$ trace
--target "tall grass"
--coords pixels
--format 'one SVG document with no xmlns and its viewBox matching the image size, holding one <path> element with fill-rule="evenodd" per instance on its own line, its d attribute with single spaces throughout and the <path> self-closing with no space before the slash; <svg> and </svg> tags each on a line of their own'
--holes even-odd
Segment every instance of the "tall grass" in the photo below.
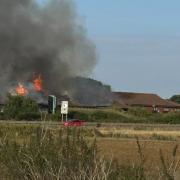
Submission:
<svg viewBox="0 0 180 180">
<path fill-rule="evenodd" d="M 171 179 L 178 168 L 179 164 L 177 157 L 177 153 L 178 145 L 173 150 L 171 163 L 167 163 L 163 155 L 162 151 L 160 151 L 161 166 L 158 171 L 159 177 L 149 173 L 145 167 L 146 156 L 145 158 L 142 145 L 137 137 L 137 146 L 139 161 L 128 165 L 120 165 L 117 160 L 113 159 L 114 158 L 108 159 L 104 158 L 98 149 L 96 140 L 92 139 L 84 138 L 84 131 L 81 129 L 62 129 L 56 130 L 56 133 L 52 130 L 42 127 L 23 127 L 3 126 L 0 131 L 0 179 L 15 180 L 89 180 L 147 180 L 160 178 L 160 180 Z"/>
<path fill-rule="evenodd" d="M 114 176 L 119 173 L 117 172 L 118 167 L 112 169 L 113 161 L 106 161 L 101 157 L 98 154 L 96 143 L 96 141 L 87 142 L 81 135 L 81 130 L 72 130 L 60 131 L 57 137 L 54 136 L 50 130 L 44 130 L 40 128 L 36 128 L 36 133 L 28 138 L 22 139 L 17 140 L 16 138 L 8 140 L 5 136 L 1 137 L 0 146 L 0 151 L 1 179 L 5 178 L 10 179 L 24 179 L 47 180 L 52 180 L 56 179 L 61 180 L 76 180 L 82 179 L 87 180 L 112 179 L 118 179 L 118 176 Z"/>
</svg>

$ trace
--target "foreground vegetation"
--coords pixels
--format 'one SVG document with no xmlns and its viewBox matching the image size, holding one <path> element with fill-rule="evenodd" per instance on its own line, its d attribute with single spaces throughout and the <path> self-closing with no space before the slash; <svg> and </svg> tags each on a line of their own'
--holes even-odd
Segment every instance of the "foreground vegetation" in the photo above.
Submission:
<svg viewBox="0 0 180 180">
<path fill-rule="evenodd" d="M 81 179 L 88 180 L 102 180 L 100 179 L 114 180 L 123 178 L 124 179 L 128 179 L 128 171 L 130 167 L 125 167 L 119 166 L 115 160 L 105 160 L 100 154 L 97 149 L 96 141 L 94 140 L 88 141 L 84 138 L 80 129 L 78 130 L 72 129 L 60 130 L 55 133 L 53 131 L 38 127 L 37 128 L 29 127 L 24 130 L 18 127 L 18 128 L 5 127 L 1 128 L 0 161 L 0 167 L 1 165 L 0 173 L 1 179 L 12 179 L 17 180 L 21 179 L 52 180 L 56 179 L 63 180 L 77 180 Z M 136 167 L 131 169 L 133 176 L 144 177 L 141 167 Z"/>
<path fill-rule="evenodd" d="M 12 179 L 16 180 L 23 179 L 46 180 L 77 180 L 81 179 L 86 180 L 152 180 L 156 179 L 163 180 L 173 180 L 176 173 L 179 167 L 177 155 L 178 146 L 172 147 L 172 154 L 168 162 L 163 154 L 163 150 L 159 151 L 160 166 L 155 172 L 149 170 L 152 168 L 145 166 L 146 158 L 143 151 L 143 147 L 137 138 L 136 143 L 136 147 L 130 151 L 137 151 L 137 161 L 127 163 L 119 163 L 121 160 L 115 158 L 104 156 L 104 151 L 108 151 L 109 146 L 105 149 L 97 148 L 101 141 L 89 137 L 88 133 L 83 129 L 49 129 L 45 127 L 27 126 L 19 126 L 1 125 L 0 130 L 0 179 Z M 122 151 L 122 149 L 118 149 L 118 151 Z"/>
</svg>

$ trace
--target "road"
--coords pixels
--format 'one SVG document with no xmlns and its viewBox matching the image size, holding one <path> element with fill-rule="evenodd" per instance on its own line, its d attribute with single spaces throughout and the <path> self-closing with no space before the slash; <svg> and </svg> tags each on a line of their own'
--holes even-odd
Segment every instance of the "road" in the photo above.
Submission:
<svg viewBox="0 0 180 180">
<path fill-rule="evenodd" d="M 165 124 L 142 124 L 136 123 L 138 124 L 132 123 L 97 123 L 87 122 L 85 127 L 90 128 L 94 128 L 100 126 L 98 127 L 109 128 L 127 129 L 140 130 L 155 130 L 153 129 L 161 130 L 172 131 L 176 131 L 180 130 L 180 124 L 175 125 Z M 43 125 L 56 128 L 64 125 L 60 122 L 46 121 L 9 121 L 5 121 L 1 120 L 0 123 L 1 124 L 6 124 L 11 125 L 9 124 L 24 125 L 34 125 L 45 126 Z"/>
</svg>

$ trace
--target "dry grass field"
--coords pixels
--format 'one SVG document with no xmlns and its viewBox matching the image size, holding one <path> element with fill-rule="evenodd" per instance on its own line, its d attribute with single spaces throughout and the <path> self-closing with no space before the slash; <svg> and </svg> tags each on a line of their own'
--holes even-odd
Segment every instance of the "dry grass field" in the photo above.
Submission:
<svg viewBox="0 0 180 180">
<path fill-rule="evenodd" d="M 139 140 L 142 150 L 143 156 L 145 157 L 145 161 L 144 166 L 148 174 L 153 174 L 158 177 L 159 177 L 159 172 L 162 171 L 163 167 L 160 154 L 160 150 L 162 150 L 163 157 L 164 157 L 167 168 L 171 171 L 171 167 L 174 160 L 173 154 L 173 150 L 176 145 L 179 145 L 179 142 L 177 141 L 145 140 Z M 113 158 L 117 159 L 120 164 L 125 165 L 129 165 L 140 164 L 140 158 L 139 151 L 136 140 L 135 139 L 107 138 L 98 138 L 97 140 L 100 153 L 104 155 L 105 157 L 109 159 Z M 179 170 L 180 153 L 180 149 L 177 149 L 176 160 L 175 158 L 176 164 L 176 170 Z"/>
<path fill-rule="evenodd" d="M 137 137 L 139 142 L 144 159 L 145 159 L 144 166 L 148 173 L 155 174 L 158 176 L 158 172 L 163 169 L 163 167 L 160 150 L 161 151 L 167 168 L 171 170 L 171 167 L 174 161 L 176 161 L 176 168 L 179 169 L 180 153 L 180 131 L 176 130 L 170 130 L 159 128 L 161 129 L 143 129 L 123 128 L 125 129 L 119 128 L 104 128 L 102 127 L 97 129 L 102 136 L 97 138 L 98 146 L 100 153 L 104 155 L 105 157 L 109 159 L 113 158 L 117 159 L 119 163 L 123 165 L 127 165 L 132 164 L 130 165 L 141 163 L 138 145 L 137 142 Z M 174 157 L 173 152 L 176 146 L 178 146 L 175 159 Z"/>
<path fill-rule="evenodd" d="M 130 139 L 125 139 L 105 138 L 98 138 L 97 140 L 99 149 L 102 154 L 109 158 L 113 157 L 118 159 L 120 163 L 125 163 L 134 162 L 138 161 L 138 148 L 136 140 Z M 175 145 L 179 144 L 179 142 L 172 141 L 168 141 L 148 140 L 139 140 L 140 144 L 141 144 L 142 150 L 146 158 L 147 164 L 151 165 L 151 164 L 156 166 L 158 161 L 160 160 L 159 157 L 159 153 L 160 149 L 162 150 L 166 158 L 171 158 L 172 152 Z M 180 158 L 180 151 L 179 149 L 177 153 Z"/>
<path fill-rule="evenodd" d="M 159 128 L 161 129 L 132 128 L 104 127 L 94 128 L 96 127 L 88 128 L 84 127 L 82 130 L 83 136 L 91 141 L 96 137 L 98 149 L 99 154 L 109 161 L 112 159 L 116 159 L 121 165 L 126 166 L 137 166 L 137 164 L 142 164 L 142 156 L 144 160 L 143 167 L 146 169 L 147 173 L 153 174 L 154 176 L 159 177 L 158 173 L 163 171 L 163 162 L 164 160 L 166 168 L 172 171 L 175 168 L 176 170 L 179 169 L 180 161 L 180 147 L 177 148 L 176 154 L 174 157 L 174 150 L 176 145 L 180 146 L 180 132 L 177 130 L 170 130 Z M 40 126 L 34 124 L 30 125 L 11 125 L 6 123 L 1 125 L 0 132 L 1 135 L 6 134 L 8 135 L 4 137 L 11 139 L 14 136 L 20 144 L 22 143 L 24 138 L 28 141 L 29 136 L 36 132 L 35 128 Z M 56 138 L 59 130 L 65 130 L 62 126 L 57 128 L 47 125 L 45 125 L 44 129 L 50 129 Z M 173 160 L 175 163 L 175 167 L 172 168 Z M 138 142 L 136 138 L 137 138 L 138 136 Z M 162 155 L 163 157 L 163 161 L 162 160 Z"/>
<path fill-rule="evenodd" d="M 180 131 L 178 130 L 174 130 L 160 129 L 154 128 L 156 129 L 146 129 L 126 128 L 106 127 L 100 127 L 102 128 L 98 128 L 98 132 L 102 134 L 102 136 L 106 137 L 119 138 L 134 138 L 138 137 L 139 139 L 148 140 L 167 140 L 167 141 L 171 140 L 176 141 L 180 139 Z"/>
</svg>

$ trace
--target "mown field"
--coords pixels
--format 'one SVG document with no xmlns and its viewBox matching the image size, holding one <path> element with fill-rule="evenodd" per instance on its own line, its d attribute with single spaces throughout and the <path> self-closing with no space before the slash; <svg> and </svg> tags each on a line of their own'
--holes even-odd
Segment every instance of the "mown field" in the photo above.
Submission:
<svg viewBox="0 0 180 180">
<path fill-rule="evenodd" d="M 170 131 L 172 137 L 166 136 L 166 130 L 160 139 L 158 136 L 152 140 L 146 133 L 152 133 L 153 130 L 132 130 L 124 129 L 126 136 L 121 134 L 123 134 L 123 129 L 115 129 L 118 131 L 113 135 L 114 129 L 109 128 L 65 128 L 61 127 L 57 128 L 52 128 L 44 123 L 44 126 L 35 125 L 14 125 L 3 123 L 5 124 L 0 123 L 0 179 L 68 179 L 78 179 L 97 180 L 101 179 L 114 180 L 118 179 L 129 180 L 143 180 L 156 179 L 165 180 L 174 179 L 179 169 L 179 161 L 180 155 L 179 144 L 179 140 L 175 131 Z M 164 132 L 162 128 L 160 132 Z"/>
</svg>

